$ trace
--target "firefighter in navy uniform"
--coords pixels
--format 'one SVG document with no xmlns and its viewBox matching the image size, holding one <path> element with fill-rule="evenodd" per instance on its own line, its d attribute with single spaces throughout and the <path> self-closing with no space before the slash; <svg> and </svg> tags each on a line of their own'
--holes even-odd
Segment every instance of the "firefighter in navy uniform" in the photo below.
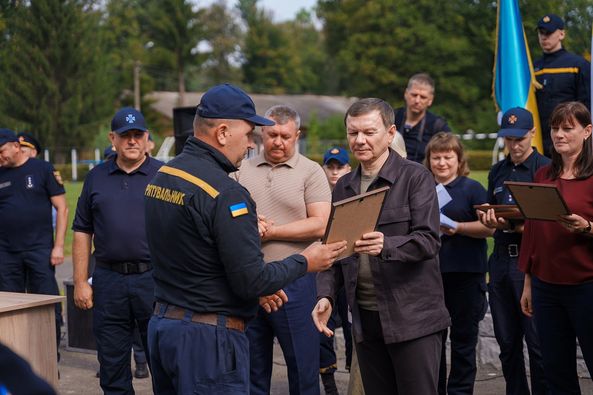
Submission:
<svg viewBox="0 0 593 395">
<path fill-rule="evenodd" d="M 523 220 L 507 220 L 495 217 L 494 210 L 490 209 L 487 213 L 478 212 L 479 219 L 485 225 L 496 230 L 494 234 L 494 248 L 489 260 L 489 300 L 493 321 L 495 336 L 500 347 L 500 358 L 506 383 L 506 393 L 510 395 L 530 394 L 523 353 L 523 340 L 527 345 L 530 367 L 531 393 L 535 395 L 547 394 L 547 384 L 543 375 L 543 369 L 541 351 L 533 320 L 522 314 L 519 303 L 523 289 L 524 275 L 518 268 L 518 256 L 522 238 Z M 515 204 L 513 197 L 504 182 L 511 181 L 532 182 L 536 171 L 541 167 L 550 163 L 549 159 L 540 154 L 531 144 L 535 131 L 532 114 L 524 108 L 515 107 L 505 111 L 498 136 L 504 138 L 505 146 L 509 154 L 505 159 L 492 166 L 488 176 L 488 188 L 487 197 L 490 204 L 502 205 Z"/>
<path fill-rule="evenodd" d="M 182 153 L 161 169 L 145 190 L 147 236 L 154 267 L 156 305 L 149 326 L 149 344 L 154 393 L 159 394 L 169 393 L 220 394 L 244 394 L 249 392 L 249 361 L 248 340 L 244 332 L 247 321 L 256 315 L 258 303 L 268 311 L 276 311 L 287 299 L 281 288 L 310 271 L 327 269 L 345 248 L 345 242 L 323 245 L 315 242 L 299 254 L 291 255 L 283 260 L 264 264 L 255 205 L 246 189 L 229 177 L 228 173 L 236 171 L 249 148 L 253 148 L 253 125 L 274 125 L 271 120 L 256 115 L 253 101 L 239 88 L 226 84 L 214 87 L 203 95 L 194 120 L 194 135 L 188 139 Z"/>
<path fill-rule="evenodd" d="M 544 150 L 544 155 L 550 157 L 550 149 L 552 144 L 550 134 L 549 118 L 554 108 L 560 103 L 570 101 L 578 101 L 583 103 L 586 107 L 590 109 L 590 65 L 588 61 L 581 57 L 565 50 L 562 46 L 562 41 L 565 37 L 564 22 L 559 16 L 552 14 L 547 14 L 539 20 L 537 27 L 539 43 L 543 51 L 543 56 L 534 62 L 534 70 L 537 81 L 541 84 L 541 88 L 536 90 L 536 96 L 541 125 Z"/>
</svg>

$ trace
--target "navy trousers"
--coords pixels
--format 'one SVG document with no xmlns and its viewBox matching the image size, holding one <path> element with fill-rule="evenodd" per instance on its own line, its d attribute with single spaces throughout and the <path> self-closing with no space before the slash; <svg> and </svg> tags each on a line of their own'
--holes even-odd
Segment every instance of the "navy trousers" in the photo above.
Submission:
<svg viewBox="0 0 593 395">
<path fill-rule="evenodd" d="M 477 370 L 476 361 L 476 348 L 478 340 L 480 322 L 484 317 L 487 309 L 485 273 L 442 273 L 445 303 L 451 317 L 452 323 L 449 331 L 443 331 L 443 339 L 439 379 L 439 394 L 473 394 L 474 383 Z M 447 332 L 451 341 L 451 357 L 449 377 L 447 381 L 446 346 Z"/>
<path fill-rule="evenodd" d="M 183 320 L 168 319 L 163 317 L 165 310 L 163 305 L 159 314 L 151 318 L 148 333 L 153 389 L 155 395 L 181 395 L 185 394 L 206 395 L 241 395 L 249 393 L 249 346 L 247 338 L 243 332 L 226 328 L 224 315 L 219 317 L 217 326 L 191 322 L 191 312 L 187 312 Z"/>
<path fill-rule="evenodd" d="M 133 394 L 130 350 L 132 345 L 134 327 L 137 325 L 144 348 L 147 353 L 147 327 L 151 316 L 154 296 L 154 284 L 151 270 L 140 274 L 121 274 L 98 266 L 94 271 L 93 278 L 94 306 L 93 311 L 93 331 L 96 339 L 98 360 L 100 364 L 100 384 L 105 394 Z"/>
<path fill-rule="evenodd" d="M 550 388 L 550 394 L 581 394 L 576 367 L 576 342 L 577 338 L 590 375 L 593 375 L 593 283 L 587 283 L 576 285 L 561 285 L 546 283 L 532 275 L 532 298 L 535 322 L 541 339 L 544 369 Z"/>
<path fill-rule="evenodd" d="M 269 314 L 260 308 L 257 316 L 249 325 L 246 333 L 249 340 L 250 356 L 250 395 L 269 395 L 272 371 L 273 353 L 273 338 L 277 337 L 287 365 L 290 395 L 316 395 L 320 394 L 319 383 L 319 373 L 320 347 L 317 341 L 319 334 L 312 321 L 311 313 L 316 303 L 316 294 L 315 275 L 311 273 L 296 280 L 284 289 L 288 297 L 288 303 L 277 312 Z"/>
<path fill-rule="evenodd" d="M 348 319 L 348 307 L 344 287 L 338 293 L 331 316 L 327 324 L 330 330 L 334 331 L 339 326 L 338 319 L 341 323 L 345 340 L 346 364 L 346 368 L 349 372 L 352 359 L 352 343 L 351 324 Z M 334 348 L 334 343 L 335 337 L 328 337 L 324 334 L 320 332 L 320 373 L 334 373 L 337 369 L 337 357 Z"/>
<path fill-rule="evenodd" d="M 0 250 L 0 291 L 11 292 L 25 292 L 37 294 L 59 295 L 59 290 L 55 275 L 55 267 L 50 263 L 51 249 L 30 250 L 32 251 L 10 252 Z M 61 303 L 55 303 L 56 338 L 58 348 L 60 344 L 62 320 L 62 308 Z"/>
<path fill-rule="evenodd" d="M 530 395 L 526 372 L 523 351 L 523 339 L 525 339 L 529 356 L 531 383 L 531 395 L 547 394 L 547 385 L 543 370 L 542 354 L 539 340 L 535 326 L 534 320 L 526 316 L 521 312 L 520 301 L 523 289 L 524 275 L 517 267 L 517 259 L 514 248 L 509 251 L 509 247 L 497 245 L 489 260 L 489 266 L 490 280 L 488 285 L 489 293 L 489 300 L 495 335 L 501 350 L 500 358 L 506 383 L 506 393 L 510 395 Z"/>
</svg>

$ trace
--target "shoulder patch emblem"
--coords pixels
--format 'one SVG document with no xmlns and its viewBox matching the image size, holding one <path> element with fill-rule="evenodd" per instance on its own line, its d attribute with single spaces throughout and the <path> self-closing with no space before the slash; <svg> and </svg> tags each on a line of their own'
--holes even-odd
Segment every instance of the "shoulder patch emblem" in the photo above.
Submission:
<svg viewBox="0 0 593 395">
<path fill-rule="evenodd" d="M 229 207 L 230 212 L 233 218 L 243 215 L 248 214 L 248 210 L 247 206 L 245 202 L 241 202 L 230 206 Z"/>
</svg>

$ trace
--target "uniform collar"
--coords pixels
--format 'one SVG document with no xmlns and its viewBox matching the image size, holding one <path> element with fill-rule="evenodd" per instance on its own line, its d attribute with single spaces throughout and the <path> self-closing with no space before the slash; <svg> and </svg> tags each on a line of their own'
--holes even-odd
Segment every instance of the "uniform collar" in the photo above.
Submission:
<svg viewBox="0 0 593 395">
<path fill-rule="evenodd" d="M 531 147 L 533 148 L 533 152 L 529 155 L 527 159 L 520 163 L 516 165 L 511 161 L 510 155 L 507 155 L 506 160 L 507 158 L 507 166 L 513 167 L 517 167 L 522 166 L 528 169 L 532 167 L 533 166 L 536 159 L 539 155 L 539 154 L 536 147 Z"/>
<path fill-rule="evenodd" d="M 294 168 L 297 166 L 299 158 L 299 152 L 295 149 L 294 155 L 286 161 L 278 164 L 274 164 L 266 160 L 263 150 L 257 157 L 253 159 L 255 165 L 258 167 L 262 165 L 268 165 L 272 167 L 281 166 L 285 165 L 289 167 Z"/>
<path fill-rule="evenodd" d="M 108 167 L 109 174 L 112 174 L 118 171 L 123 173 L 126 174 L 133 174 L 138 172 L 142 174 L 147 175 L 148 173 L 148 168 L 150 160 L 151 160 L 147 153 L 146 155 L 145 153 L 145 159 L 141 165 L 136 169 L 133 171 L 129 173 L 127 173 L 118 166 L 116 162 L 117 156 L 117 155 L 112 158 L 109 162 Z"/>
<path fill-rule="evenodd" d="M 443 185 L 447 188 L 452 188 L 454 187 L 462 181 L 463 176 L 457 176 L 454 180 L 449 183 L 445 185 Z"/>
<path fill-rule="evenodd" d="M 567 52 L 563 47 L 562 48 L 554 52 L 550 53 L 545 53 L 544 52 L 543 57 L 547 59 L 559 57 L 560 56 Z"/>
<path fill-rule="evenodd" d="M 225 172 L 230 173 L 238 170 L 229 160 L 229 159 L 218 150 L 212 146 L 192 136 L 187 139 L 182 153 L 187 153 L 193 156 L 209 159 L 217 163 Z"/>
</svg>

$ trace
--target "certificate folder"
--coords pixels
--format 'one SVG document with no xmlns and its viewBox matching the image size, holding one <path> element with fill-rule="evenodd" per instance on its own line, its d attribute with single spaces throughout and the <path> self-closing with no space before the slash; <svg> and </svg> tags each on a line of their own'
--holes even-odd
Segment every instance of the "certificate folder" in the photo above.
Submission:
<svg viewBox="0 0 593 395">
<path fill-rule="evenodd" d="M 496 218 L 500 217 L 508 219 L 525 219 L 522 213 L 517 205 L 490 205 L 484 204 L 482 205 L 474 205 L 473 207 L 479 211 L 486 212 L 490 209 L 494 209 Z"/>
<path fill-rule="evenodd" d="M 555 185 L 523 182 L 518 182 L 506 181 L 504 183 L 509 189 L 525 218 L 538 220 L 557 221 L 561 215 L 568 215 L 571 213 L 563 198 Z"/>
<path fill-rule="evenodd" d="M 340 259 L 354 254 L 354 242 L 360 239 L 363 234 L 374 231 L 376 228 L 383 203 L 389 187 L 383 187 L 339 201 L 332 204 L 331 212 L 322 242 L 325 244 L 343 240 L 347 241 L 347 249 L 337 258 Z"/>
</svg>

